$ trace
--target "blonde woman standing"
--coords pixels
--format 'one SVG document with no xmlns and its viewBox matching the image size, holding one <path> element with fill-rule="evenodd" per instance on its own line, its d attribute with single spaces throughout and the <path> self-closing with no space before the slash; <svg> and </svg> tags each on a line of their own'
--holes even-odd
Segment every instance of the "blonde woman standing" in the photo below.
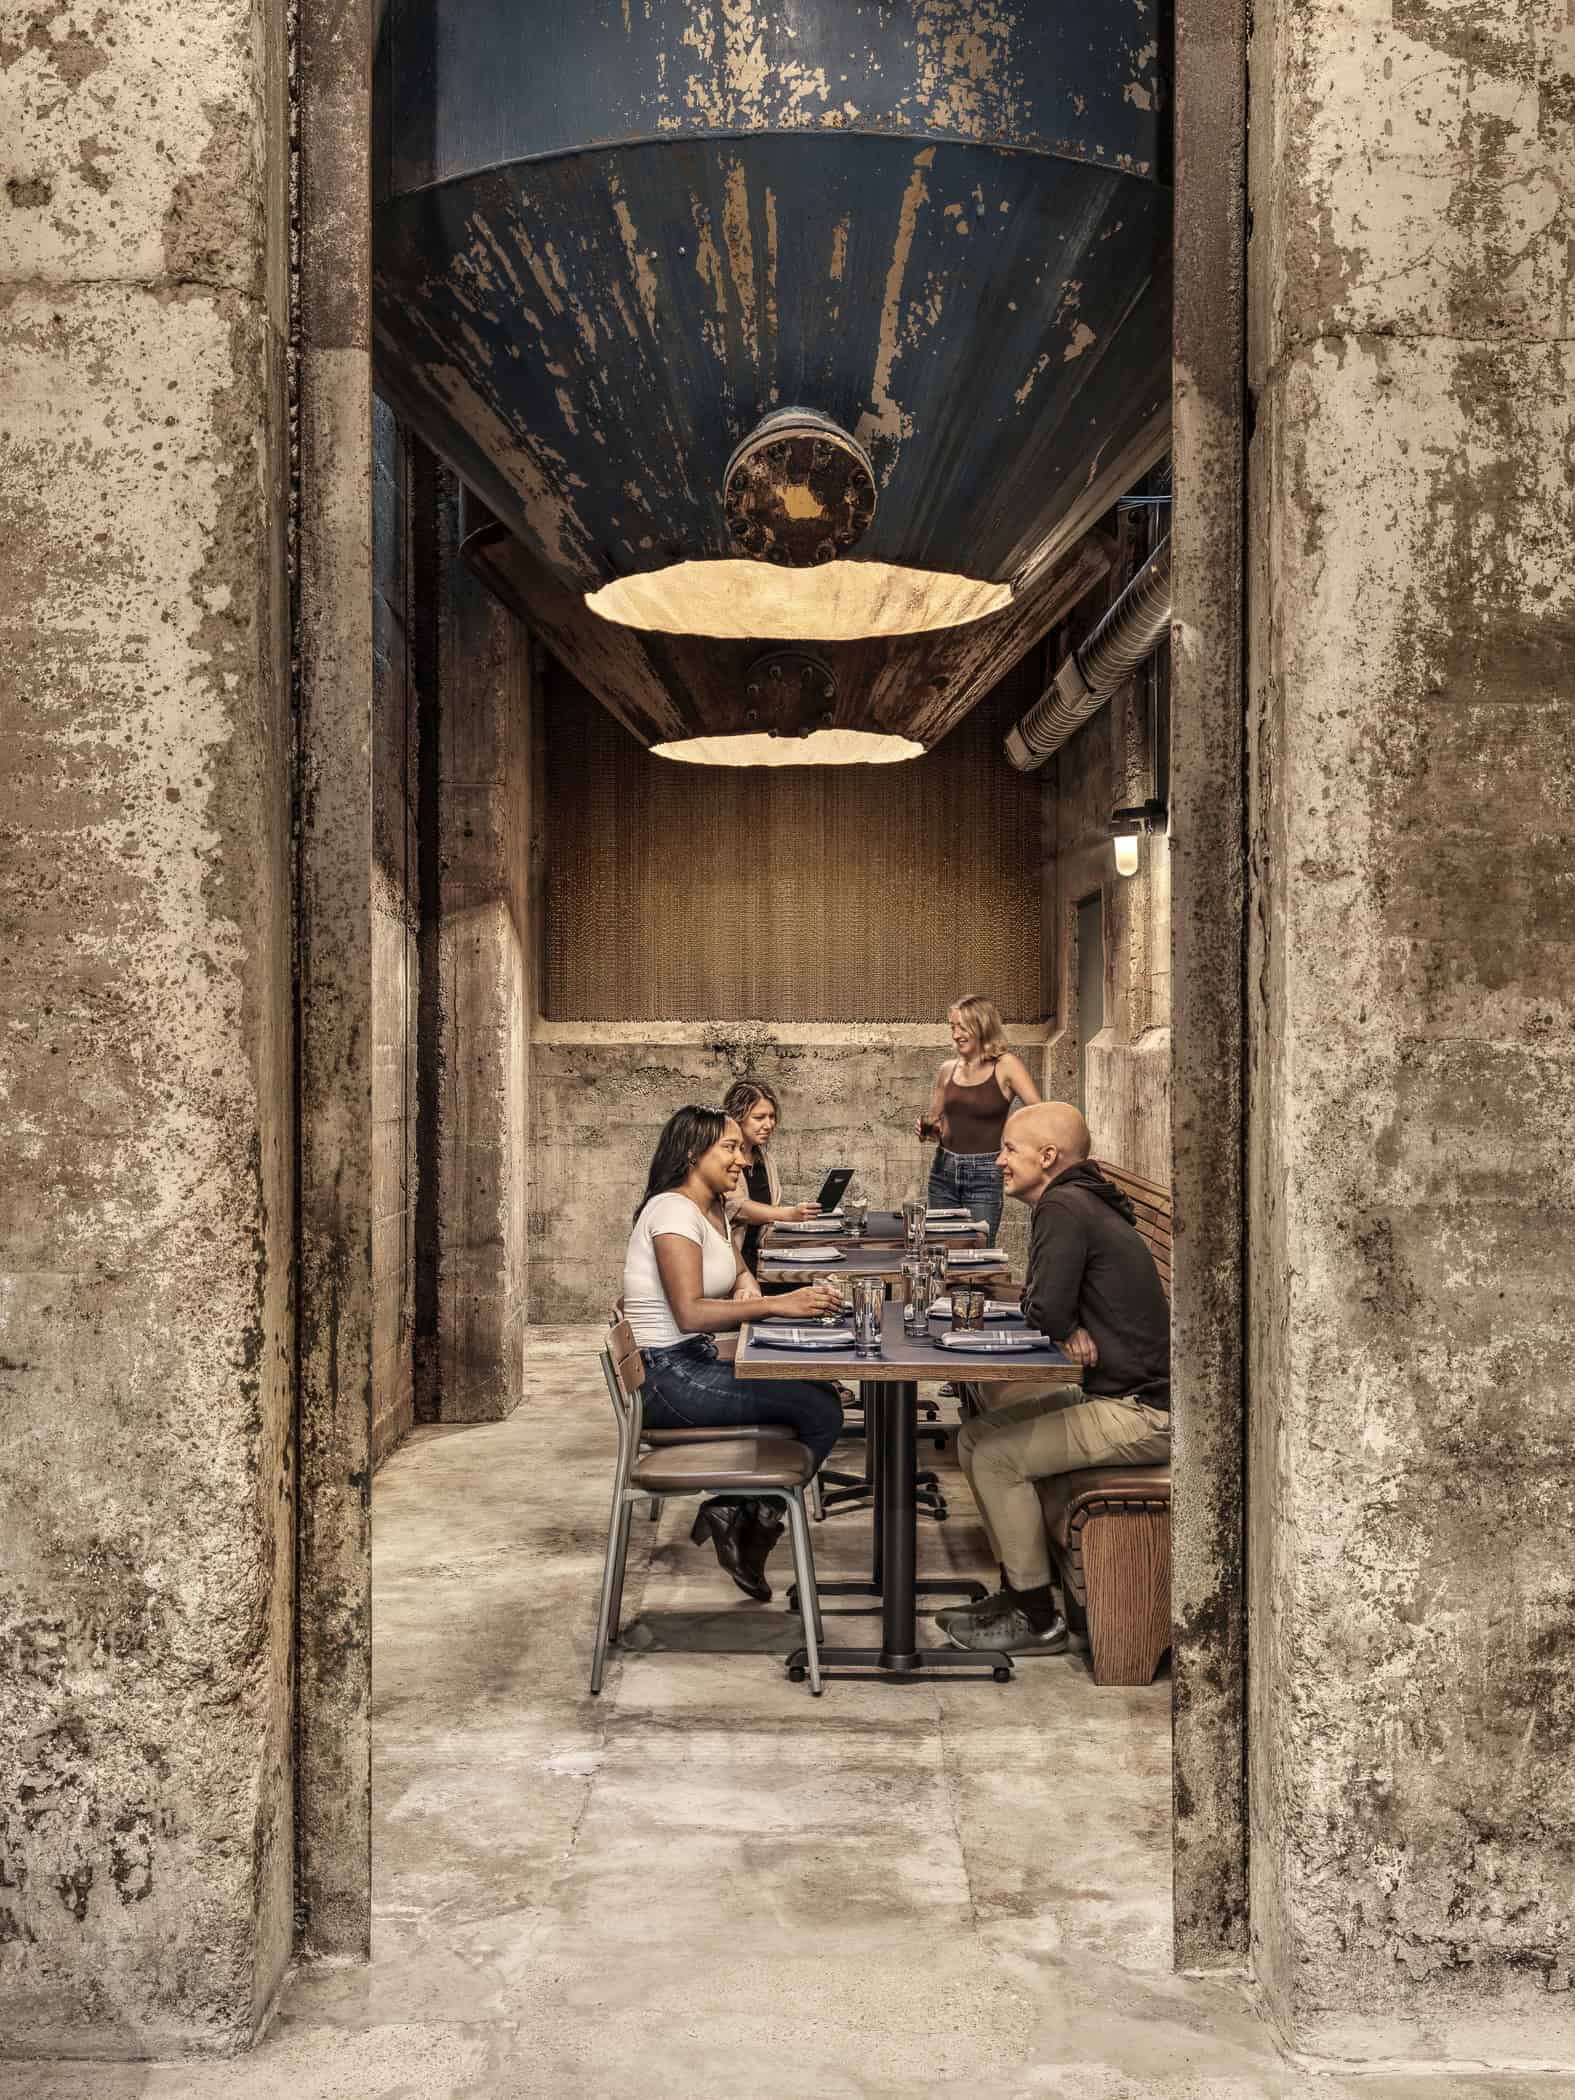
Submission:
<svg viewBox="0 0 1575 2100">
<path fill-rule="evenodd" d="M 1005 1120 L 1014 1107 L 1037 1104 L 1042 1098 L 1021 1060 L 1006 1045 L 1000 1013 L 991 1000 L 969 993 L 949 1007 L 948 1020 L 955 1056 L 942 1065 L 935 1078 L 928 1111 L 916 1124 L 919 1137 L 938 1141 L 928 1181 L 927 1200 L 932 1207 L 961 1206 L 987 1226 L 992 1242 L 998 1232 L 1003 1206 L 1002 1174 L 997 1162 Z"/>
</svg>

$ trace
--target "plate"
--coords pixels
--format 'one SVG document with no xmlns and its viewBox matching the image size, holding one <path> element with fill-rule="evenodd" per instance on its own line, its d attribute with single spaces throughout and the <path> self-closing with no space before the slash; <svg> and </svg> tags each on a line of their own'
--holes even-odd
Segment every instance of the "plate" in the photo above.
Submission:
<svg viewBox="0 0 1575 2100">
<path fill-rule="evenodd" d="M 822 1216 L 816 1219 L 796 1221 L 783 1221 L 772 1229 L 781 1233 L 799 1234 L 818 1232 L 837 1228 L 841 1221 L 834 1217 Z"/>
<path fill-rule="evenodd" d="M 984 1317 L 988 1320 L 1020 1320 L 1022 1315 L 1020 1306 L 1012 1301 L 987 1300 L 984 1309 Z M 931 1317 L 950 1318 L 952 1310 L 950 1296 L 942 1296 L 933 1301 L 929 1309 Z"/>
<path fill-rule="evenodd" d="M 948 1253 L 948 1262 L 955 1265 L 986 1263 L 992 1266 L 1004 1266 L 1007 1258 L 1003 1249 L 995 1248 L 976 1249 L 960 1248 Z"/>
<path fill-rule="evenodd" d="M 993 1333 L 973 1331 L 963 1333 L 951 1332 L 937 1337 L 939 1346 L 961 1352 L 982 1354 L 1015 1353 L 1047 1350 L 1052 1346 L 1046 1338 L 1038 1334 L 1001 1332 Z"/>
<path fill-rule="evenodd" d="M 800 1350 L 825 1350 L 846 1351 L 854 1345 L 853 1330 L 847 1327 L 825 1328 L 785 1325 L 779 1325 L 756 1333 L 753 1338 L 763 1344 Z"/>
<path fill-rule="evenodd" d="M 805 1247 L 800 1246 L 775 1248 L 765 1251 L 763 1259 L 780 1263 L 816 1265 L 826 1262 L 846 1261 L 846 1255 L 842 1250 L 830 1245 Z"/>
<path fill-rule="evenodd" d="M 977 1229 L 977 1221 L 970 1218 L 948 1219 L 938 1219 L 932 1213 L 926 1225 L 927 1232 L 938 1233 L 964 1232 Z"/>
</svg>

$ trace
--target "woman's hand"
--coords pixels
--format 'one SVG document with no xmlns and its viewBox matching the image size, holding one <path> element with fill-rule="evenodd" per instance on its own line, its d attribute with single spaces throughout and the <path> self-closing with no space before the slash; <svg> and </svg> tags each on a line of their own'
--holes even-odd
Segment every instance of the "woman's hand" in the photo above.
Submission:
<svg viewBox="0 0 1575 2100">
<path fill-rule="evenodd" d="M 778 1214 L 781 1221 L 806 1221 L 820 1217 L 822 1213 L 820 1205 L 814 1202 L 807 1202 L 782 1207 Z"/>
<path fill-rule="evenodd" d="M 778 1298 L 777 1309 L 794 1317 L 816 1317 L 841 1310 L 842 1304 L 841 1294 L 835 1287 L 825 1283 L 814 1283 Z"/>
</svg>

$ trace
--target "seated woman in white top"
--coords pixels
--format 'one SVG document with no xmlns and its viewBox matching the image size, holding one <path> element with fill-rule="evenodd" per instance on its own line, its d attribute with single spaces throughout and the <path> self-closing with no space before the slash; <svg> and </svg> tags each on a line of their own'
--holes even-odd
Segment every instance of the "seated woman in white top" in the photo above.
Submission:
<svg viewBox="0 0 1575 2100">
<path fill-rule="evenodd" d="M 818 1470 L 842 1432 L 842 1410 L 834 1388 L 804 1379 L 741 1381 L 719 1351 L 715 1336 L 731 1337 L 760 1307 L 759 1287 L 734 1248 L 725 1207 L 742 1174 L 743 1140 L 737 1123 L 720 1111 L 686 1106 L 671 1116 L 658 1141 L 626 1251 L 623 1281 L 624 1310 L 646 1368 L 643 1419 L 652 1429 L 709 1427 L 721 1433 L 747 1425 L 783 1423 L 810 1449 Z M 692 1532 L 697 1542 L 710 1535 L 722 1566 L 746 1594 L 769 1601 L 763 1566 L 783 1527 L 777 1505 L 717 1498 L 703 1505 Z M 772 1301 L 773 1312 L 810 1317 L 837 1309 L 839 1295 L 824 1284 L 812 1284 Z"/>
</svg>

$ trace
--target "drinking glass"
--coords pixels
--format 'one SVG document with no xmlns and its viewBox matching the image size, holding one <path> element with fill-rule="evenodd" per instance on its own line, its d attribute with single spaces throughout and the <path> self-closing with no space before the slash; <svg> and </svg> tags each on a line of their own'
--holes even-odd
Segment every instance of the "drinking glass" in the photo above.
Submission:
<svg viewBox="0 0 1575 2100">
<path fill-rule="evenodd" d="M 840 1275 L 829 1275 L 824 1280 L 828 1287 L 837 1293 L 838 1305 L 826 1314 L 818 1316 L 818 1324 L 825 1327 L 833 1327 L 844 1323 L 849 1316 L 850 1304 L 847 1279 Z"/>
<path fill-rule="evenodd" d="M 855 1239 L 862 1239 L 865 1235 L 869 1205 L 867 1197 L 850 1195 L 846 1200 L 846 1217 L 849 1236 Z"/>
<path fill-rule="evenodd" d="M 853 1321 L 855 1340 L 855 1353 L 862 1357 L 878 1355 L 880 1351 L 885 1286 L 879 1277 L 855 1277 L 852 1282 Z"/>
<path fill-rule="evenodd" d="M 901 1266 L 905 1333 L 912 1338 L 928 1334 L 928 1313 L 931 1300 L 931 1267 L 927 1257 L 922 1255 L 904 1260 Z"/>
<path fill-rule="evenodd" d="M 902 1211 L 906 1244 L 910 1251 L 917 1253 L 924 1248 L 927 1216 L 927 1207 L 922 1201 L 910 1200 L 903 1203 Z"/>
<path fill-rule="evenodd" d="M 942 1246 L 929 1250 L 925 1256 L 929 1272 L 929 1301 L 933 1304 L 936 1299 L 946 1293 L 948 1260 L 946 1249 Z"/>
</svg>

